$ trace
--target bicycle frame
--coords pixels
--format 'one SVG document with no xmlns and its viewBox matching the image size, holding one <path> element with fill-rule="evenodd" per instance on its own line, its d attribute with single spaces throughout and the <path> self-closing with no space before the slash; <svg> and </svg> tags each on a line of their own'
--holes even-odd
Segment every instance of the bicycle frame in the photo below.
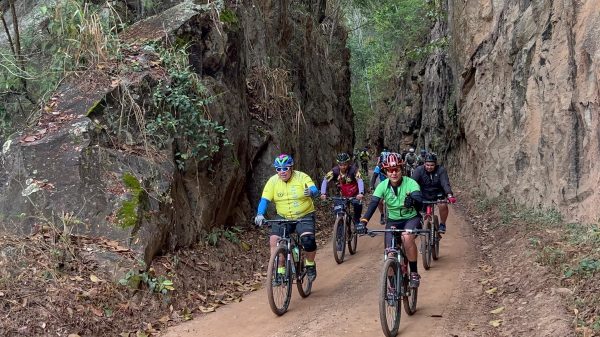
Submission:
<svg viewBox="0 0 600 337">
<path fill-rule="evenodd" d="M 287 225 L 283 230 L 283 237 L 280 238 L 277 243 L 277 246 L 285 245 L 288 253 L 286 259 L 286 264 L 291 264 L 292 268 L 292 273 L 295 274 L 296 272 L 295 267 L 295 263 L 292 263 L 293 257 L 292 258 L 293 250 L 297 245 L 298 240 L 297 236 L 299 235 L 296 233 L 287 233 Z"/>
<path fill-rule="evenodd" d="M 334 203 L 334 209 L 335 217 L 332 240 L 333 256 L 335 260 L 338 264 L 343 263 L 346 250 L 345 248 L 347 243 L 349 252 L 352 255 L 356 253 L 357 239 L 356 233 L 353 229 L 353 210 L 351 209 L 351 205 L 357 199 L 353 197 L 332 197 L 330 198 Z"/>
<path fill-rule="evenodd" d="M 427 247 L 422 252 L 424 260 L 423 261 L 425 269 L 429 269 L 431 263 L 430 258 L 433 257 L 433 260 L 437 260 L 439 257 L 439 244 L 441 236 L 438 230 L 438 224 L 437 217 L 435 214 L 435 205 L 442 203 L 447 203 L 447 200 L 441 199 L 441 195 L 438 195 L 438 200 L 432 201 L 422 201 L 425 206 L 425 213 L 423 216 L 422 221 L 423 225 L 429 224 L 429 239 L 427 243 Z"/>
<path fill-rule="evenodd" d="M 282 315 L 287 311 L 291 297 L 291 287 L 293 283 L 296 283 L 298 291 L 301 297 L 306 297 L 310 295 L 312 286 L 312 281 L 306 277 L 306 273 L 303 248 L 299 243 L 299 234 L 291 229 L 289 225 L 293 226 L 298 224 L 300 220 L 290 220 L 283 219 L 279 220 L 267 220 L 266 223 L 270 227 L 273 223 L 283 224 L 281 235 L 277 241 L 276 248 L 272 250 L 267 273 L 268 277 L 267 290 L 270 307 L 275 314 Z M 285 265 L 285 274 L 280 275 L 277 270 Z M 294 255 L 297 250 L 297 256 Z"/>
<path fill-rule="evenodd" d="M 359 200 L 353 197 L 347 198 L 349 197 L 331 197 L 331 198 L 334 202 L 334 212 L 336 212 L 336 216 L 343 216 L 345 215 L 349 217 L 353 214 L 351 210 L 350 205 L 354 200 Z M 339 206 L 344 206 L 342 207 Z"/>
<path fill-rule="evenodd" d="M 407 233 L 417 235 L 425 235 L 429 233 L 429 230 L 419 229 L 398 229 L 393 227 L 389 229 L 375 230 L 369 230 L 368 235 L 373 237 L 379 233 L 385 233 L 389 232 L 393 233 L 390 247 L 385 248 L 384 253 L 384 260 L 391 258 L 396 260 L 399 262 L 398 267 L 399 265 L 398 275 L 402 275 L 396 281 L 397 289 L 401 289 L 399 296 L 406 296 L 406 290 L 401 287 L 400 286 L 403 277 L 408 277 L 408 258 L 404 249 L 403 237 L 401 234 L 398 244 L 397 234 Z"/>
<path fill-rule="evenodd" d="M 300 222 L 297 220 L 283 220 L 267 220 L 266 223 L 269 224 L 277 223 L 280 224 L 286 224 L 283 227 L 283 232 L 281 236 L 277 242 L 277 247 L 283 246 L 286 248 L 287 254 L 284 259 L 283 265 L 280 260 L 279 266 L 286 266 L 287 269 L 291 265 L 292 275 L 296 275 L 295 264 L 296 261 L 294 261 L 292 256 L 294 248 L 299 247 L 299 236 L 297 232 L 288 233 L 288 225 L 296 225 Z"/>
<path fill-rule="evenodd" d="M 428 233 L 428 230 L 416 229 L 398 229 L 392 226 L 391 228 L 380 230 L 372 230 L 367 233 L 372 237 L 380 233 L 392 233 L 391 244 L 385 250 L 384 260 L 381 279 L 382 285 L 379 301 L 380 320 L 384 334 L 388 337 L 396 336 L 400 323 L 400 302 L 404 302 L 404 309 L 409 316 L 416 312 L 418 289 L 409 287 L 409 272 L 408 259 L 405 251 L 404 242 L 404 233 L 419 235 Z M 397 234 L 400 234 L 400 239 L 397 238 Z"/>
</svg>

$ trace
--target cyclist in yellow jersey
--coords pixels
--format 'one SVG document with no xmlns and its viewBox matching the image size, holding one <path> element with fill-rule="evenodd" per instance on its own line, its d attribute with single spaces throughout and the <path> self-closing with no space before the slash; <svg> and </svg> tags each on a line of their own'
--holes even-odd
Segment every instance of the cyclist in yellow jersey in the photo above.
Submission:
<svg viewBox="0 0 600 337">
<path fill-rule="evenodd" d="M 308 277 L 313 281 L 316 277 L 316 265 L 314 260 L 316 255 L 317 246 L 315 238 L 315 222 L 314 205 L 311 198 L 319 194 L 318 190 L 311 178 L 305 173 L 293 169 L 293 160 L 291 156 L 286 154 L 282 154 L 274 159 L 274 166 L 277 173 L 268 180 L 264 188 L 255 219 L 256 226 L 262 226 L 269 202 L 274 202 L 279 217 L 291 220 L 299 220 L 294 229 L 300 236 L 300 240 L 306 254 L 306 259 L 305 263 Z M 281 235 L 284 225 L 273 225 L 271 229 L 270 238 L 271 251 L 273 252 Z M 287 230 L 294 230 L 292 227 Z"/>
</svg>

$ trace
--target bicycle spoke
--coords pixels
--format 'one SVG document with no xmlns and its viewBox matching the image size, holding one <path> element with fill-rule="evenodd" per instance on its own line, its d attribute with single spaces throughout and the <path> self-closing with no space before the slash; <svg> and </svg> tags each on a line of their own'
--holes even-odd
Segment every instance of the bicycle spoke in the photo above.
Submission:
<svg viewBox="0 0 600 337">
<path fill-rule="evenodd" d="M 384 334 L 389 337 L 396 336 L 399 328 L 401 315 L 400 310 L 399 282 L 398 263 L 394 258 L 388 258 L 384 264 L 383 272 L 381 277 L 380 302 L 379 308 L 380 312 L 380 321 Z"/>
<path fill-rule="evenodd" d="M 275 314 L 280 315 L 284 314 L 288 308 L 291 296 L 291 285 L 292 281 L 291 274 L 291 265 L 286 265 L 285 261 L 287 257 L 287 249 L 284 247 L 278 247 L 271 257 L 267 274 L 267 288 L 269 303 L 272 310 Z M 278 269 L 282 265 L 286 266 L 284 273 L 280 273 Z"/>
<path fill-rule="evenodd" d="M 339 264 L 343 262 L 345 253 L 345 230 L 346 232 L 344 221 L 344 217 L 340 216 L 337 216 L 334 225 L 334 230 L 332 242 L 333 246 L 333 253 L 335 261 Z"/>
<path fill-rule="evenodd" d="M 304 251 L 300 249 L 300 258 L 298 263 L 296 264 L 297 268 L 297 275 L 296 279 L 298 292 L 299 292 L 300 296 L 304 298 L 309 296 L 311 292 L 312 286 L 312 281 L 309 280 L 307 276 L 304 264 L 305 258 Z"/>
</svg>

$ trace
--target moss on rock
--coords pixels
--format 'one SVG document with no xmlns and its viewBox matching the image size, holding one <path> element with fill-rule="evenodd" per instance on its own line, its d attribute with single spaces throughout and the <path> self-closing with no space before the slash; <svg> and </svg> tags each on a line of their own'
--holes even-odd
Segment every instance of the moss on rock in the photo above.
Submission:
<svg viewBox="0 0 600 337">
<path fill-rule="evenodd" d="M 138 212 L 142 190 L 140 183 L 134 175 L 130 173 L 125 173 L 122 179 L 124 184 L 130 191 L 131 195 L 131 199 L 123 202 L 122 206 L 117 213 L 118 224 L 121 228 L 125 229 L 133 227 L 137 224 L 139 219 Z"/>
</svg>

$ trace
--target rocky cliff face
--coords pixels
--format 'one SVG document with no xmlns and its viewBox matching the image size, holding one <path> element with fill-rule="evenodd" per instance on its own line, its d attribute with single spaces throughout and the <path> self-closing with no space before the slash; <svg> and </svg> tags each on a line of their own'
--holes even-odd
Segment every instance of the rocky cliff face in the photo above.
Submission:
<svg viewBox="0 0 600 337">
<path fill-rule="evenodd" d="M 2 160 L 3 182 L 0 204 L 7 230 L 25 232 L 40 226 L 40 216 L 56 223 L 68 222 L 64 229 L 80 234 L 103 235 L 126 242 L 144 253 L 147 261 L 159 251 L 194 244 L 215 226 L 248 224 L 267 178 L 274 173 L 271 166 L 274 156 L 282 152 L 294 154 L 298 168 L 316 178 L 331 166 L 334 152 L 352 149 L 352 114 L 349 102 L 349 54 L 345 47 L 346 34 L 338 22 L 328 17 L 324 1 L 300 1 L 276 0 L 247 5 L 218 2 L 208 6 L 185 2 L 129 28 L 121 37 L 130 47 L 119 62 L 91 69 L 85 75 L 68 80 L 47 104 L 38 127 L 14 136 L 4 144 Z M 177 167 L 177 154 L 185 145 L 176 138 L 163 147 L 148 146 L 139 126 L 150 104 L 152 88 L 170 80 L 153 48 L 143 47 L 148 41 L 185 41 L 190 51 L 189 63 L 202 80 L 212 98 L 204 114 L 228 129 L 224 135 L 233 145 L 220 144 L 220 150 L 207 161 L 188 160 L 182 169 Z"/>
<path fill-rule="evenodd" d="M 432 28 L 427 39 L 432 47 L 428 56 L 416 61 L 400 60 L 396 67 L 396 73 L 402 75 L 392 80 L 382 98 L 376 106 L 377 124 L 369 130 L 369 142 L 377 144 L 379 148 L 384 146 L 394 151 L 402 151 L 412 147 L 435 152 L 444 157 L 451 150 L 457 128 L 456 107 L 454 103 L 453 73 L 445 45 L 448 33 L 448 26 L 446 21 L 440 18 Z M 440 10 L 447 11 L 446 3 L 440 3 Z"/>
<path fill-rule="evenodd" d="M 596 221 L 600 215 L 597 206 L 600 201 L 600 194 L 597 189 L 600 181 L 600 170 L 594 168 L 600 149 L 599 121 L 600 117 L 600 11 L 600 1 L 475 1 L 449 0 L 449 18 L 452 66 L 455 74 L 459 125 L 459 141 L 450 156 L 454 167 L 467 179 L 474 182 L 485 192 L 492 196 L 502 193 L 514 196 L 517 201 L 531 206 L 554 207 L 564 212 L 572 219 L 582 221 Z"/>
<path fill-rule="evenodd" d="M 491 197 L 504 194 L 514 197 L 515 201 L 534 207 L 559 209 L 568 219 L 580 221 L 598 221 L 600 213 L 595 206 L 600 200 L 597 187 L 600 182 L 600 170 L 594 168 L 600 149 L 599 121 L 600 117 L 600 41 L 598 37 L 600 30 L 600 1 L 517 1 L 485 0 L 476 1 L 448 0 L 447 5 L 448 21 L 438 23 L 431 32 L 430 41 L 447 34 L 449 38 L 448 50 L 437 50 L 424 61 L 407 67 L 407 74 L 390 86 L 394 88 L 378 105 L 379 126 L 370 131 L 370 140 L 399 151 L 412 144 L 437 152 L 454 174 Z"/>
</svg>

